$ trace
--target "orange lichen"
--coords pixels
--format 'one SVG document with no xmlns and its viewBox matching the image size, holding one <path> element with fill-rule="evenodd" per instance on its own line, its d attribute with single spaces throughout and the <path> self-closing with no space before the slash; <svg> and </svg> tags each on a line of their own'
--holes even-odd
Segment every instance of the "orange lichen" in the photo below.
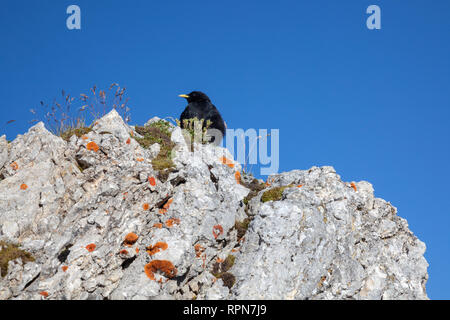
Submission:
<svg viewBox="0 0 450 320">
<path fill-rule="evenodd" d="M 25 184 L 21 184 L 20 188 L 21 190 L 25 190 L 29 187 Z"/>
<path fill-rule="evenodd" d="M 126 193 L 123 193 L 123 200 L 126 200 L 127 194 L 128 196 L 128 192 L 124 192 Z"/>
<path fill-rule="evenodd" d="M 164 209 L 169 209 L 170 206 L 173 201 L 173 198 L 170 198 L 163 206 Z"/>
<path fill-rule="evenodd" d="M 128 246 L 132 246 L 138 239 L 139 237 L 134 233 L 130 233 L 128 234 L 127 234 L 123 242 L 124 244 Z"/>
<path fill-rule="evenodd" d="M 351 186 L 356 192 L 357 190 L 357 188 L 354 182 L 351 182 Z"/>
<path fill-rule="evenodd" d="M 137 248 L 135 249 L 136 253 L 139 253 L 140 249 L 139 251 L 139 248 Z"/>
<path fill-rule="evenodd" d="M 158 271 L 162 271 L 167 278 L 172 278 L 177 275 L 177 270 L 171 262 L 166 260 L 153 260 L 144 267 L 145 272 L 148 277 L 152 280 L 156 280 L 155 277 L 155 273 Z"/>
<path fill-rule="evenodd" d="M 143 210 L 149 210 L 149 204 L 148 203 L 144 203 L 142 207 L 143 207 Z"/>
<path fill-rule="evenodd" d="M 84 135 L 80 137 L 82 138 L 80 139 L 86 140 L 89 138 L 85 135 Z"/>
<path fill-rule="evenodd" d="M 205 248 L 200 245 L 201 244 L 196 244 L 194 247 L 196 253 L 196 257 L 199 258 L 205 249 Z"/>
<path fill-rule="evenodd" d="M 168 247 L 167 243 L 163 242 L 157 242 L 155 245 L 151 246 L 151 245 L 146 248 L 147 253 L 151 256 L 161 251 L 163 251 L 167 249 Z"/>
<path fill-rule="evenodd" d="M 126 142 L 126 144 L 130 144 L 131 143 L 131 139 L 129 137 Z"/>
<path fill-rule="evenodd" d="M 42 291 L 40 292 L 38 293 L 46 298 L 49 296 L 48 292 L 44 291 Z"/>
<path fill-rule="evenodd" d="M 215 225 L 213 228 L 213 235 L 216 240 L 221 234 L 223 234 L 224 231 L 222 226 L 220 225 Z"/>
<path fill-rule="evenodd" d="M 154 177 L 149 177 L 148 180 L 151 186 L 155 186 L 156 185 L 156 181 Z"/>
<path fill-rule="evenodd" d="M 139 157 L 135 159 L 137 160 L 135 161 L 142 162 L 144 161 L 144 158 Z"/>
<path fill-rule="evenodd" d="M 17 169 L 18 171 L 19 167 L 17 163 L 16 162 L 12 162 L 14 163 L 10 164 L 11 168 L 16 171 Z"/>
<path fill-rule="evenodd" d="M 217 263 L 221 263 L 224 262 L 224 259 L 222 259 L 218 257 L 217 257 L 216 261 Z"/>
<path fill-rule="evenodd" d="M 241 180 L 241 173 L 238 171 L 236 171 L 235 174 L 235 178 L 237 183 L 240 184 Z"/>
<path fill-rule="evenodd" d="M 96 246 L 96 245 L 92 243 L 93 244 L 90 244 L 85 247 L 89 252 L 93 252 L 95 250 Z"/>
<path fill-rule="evenodd" d="M 124 249 L 120 251 L 119 254 L 122 254 L 127 255 L 128 253 L 128 251 Z"/>
<path fill-rule="evenodd" d="M 233 161 L 225 157 L 222 157 L 220 160 L 222 164 L 224 164 L 230 167 L 230 168 L 234 168 L 235 165 L 234 165 Z"/>
<path fill-rule="evenodd" d="M 180 219 L 176 218 L 170 218 L 172 219 L 168 219 L 166 222 L 166 226 L 170 228 L 173 227 L 174 224 L 178 224 L 180 223 Z"/>
<path fill-rule="evenodd" d="M 299 188 L 303 187 L 303 185 L 297 185 L 298 189 Z"/>
<path fill-rule="evenodd" d="M 160 229 L 162 228 L 162 223 L 156 223 L 152 226 Z"/>
<path fill-rule="evenodd" d="M 159 209 L 159 213 L 162 214 L 168 213 L 166 212 L 169 210 L 166 209 Z"/>
<path fill-rule="evenodd" d="M 87 149 L 91 151 L 98 152 L 99 148 L 99 146 L 94 142 L 92 141 L 88 143 L 86 147 L 87 147 Z"/>
<path fill-rule="evenodd" d="M 134 136 L 134 132 L 132 131 L 130 131 L 130 136 L 133 137 Z"/>
<path fill-rule="evenodd" d="M 66 272 L 68 268 L 68 266 L 62 266 L 61 268 L 63 272 Z"/>
</svg>

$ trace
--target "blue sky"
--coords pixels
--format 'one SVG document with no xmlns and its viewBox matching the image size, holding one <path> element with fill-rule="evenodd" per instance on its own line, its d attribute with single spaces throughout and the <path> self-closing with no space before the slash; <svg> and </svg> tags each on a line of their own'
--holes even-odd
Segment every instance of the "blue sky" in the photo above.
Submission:
<svg viewBox="0 0 450 320">
<path fill-rule="evenodd" d="M 142 124 L 151 117 L 178 117 L 186 103 L 176 95 L 198 89 L 209 95 L 231 128 L 280 128 L 280 171 L 332 165 L 345 181 L 367 180 L 373 184 L 376 196 L 386 199 L 398 208 L 399 215 L 407 219 L 411 229 L 427 246 L 426 258 L 430 264 L 427 291 L 431 299 L 449 299 L 450 239 L 448 198 L 450 117 L 450 0 L 382 1 L 378 0 L 252 1 L 183 1 L 43 0 L 37 1 L 5 0 L 0 9 L 0 38 L 2 42 L 0 53 L 0 132 L 10 139 L 26 131 L 33 116 L 28 109 L 39 107 L 39 101 L 51 102 L 63 89 L 74 96 L 87 92 L 93 84 L 104 89 L 114 81 L 127 88 L 131 109 L 132 123 Z M 66 25 L 66 9 L 71 3 L 81 6 L 82 30 L 67 30 Z M 366 9 L 371 3 L 381 7 L 382 30 L 368 30 Z M 17 122 L 3 126 L 9 119 Z"/>
</svg>

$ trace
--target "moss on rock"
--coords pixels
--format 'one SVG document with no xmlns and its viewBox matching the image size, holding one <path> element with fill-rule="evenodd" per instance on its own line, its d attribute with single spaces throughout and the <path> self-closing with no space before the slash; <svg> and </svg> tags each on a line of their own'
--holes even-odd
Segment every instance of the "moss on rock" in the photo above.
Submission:
<svg viewBox="0 0 450 320">
<path fill-rule="evenodd" d="M 237 239 L 239 240 L 244 236 L 248 229 L 251 219 L 250 218 L 246 218 L 242 221 L 235 221 L 235 227 L 237 231 Z"/>
<path fill-rule="evenodd" d="M 231 289 L 234 284 L 235 284 L 236 280 L 235 276 L 232 273 L 226 272 L 221 275 L 222 282 L 223 280 L 224 285 L 230 289 Z"/>
<path fill-rule="evenodd" d="M 261 202 L 276 201 L 278 201 L 282 199 L 282 195 L 284 190 L 290 186 L 282 186 L 280 187 L 275 187 L 263 193 L 262 197 L 261 198 Z"/>
<path fill-rule="evenodd" d="M 0 263 L 1 275 L 2 277 L 6 276 L 8 269 L 8 265 L 9 261 L 12 261 L 16 259 L 20 258 L 24 264 L 31 261 L 35 261 L 34 257 L 29 253 L 19 248 L 19 245 L 3 241 L 0 241 Z"/>
<path fill-rule="evenodd" d="M 243 199 L 244 204 L 248 206 L 249 201 L 253 198 L 261 191 L 266 188 L 266 185 L 263 183 L 254 178 L 251 182 L 246 182 L 245 179 L 241 179 L 241 183 L 242 185 L 250 190 L 249 194 Z"/>
<path fill-rule="evenodd" d="M 152 165 L 154 169 L 158 171 L 169 170 L 175 166 L 172 160 L 172 152 L 175 145 L 171 140 L 170 125 L 167 121 L 160 120 L 149 125 L 144 127 L 136 126 L 135 131 L 143 137 L 133 137 L 143 148 L 148 148 L 152 145 L 156 143 L 160 144 L 160 151 L 156 157 L 152 161 Z"/>
</svg>

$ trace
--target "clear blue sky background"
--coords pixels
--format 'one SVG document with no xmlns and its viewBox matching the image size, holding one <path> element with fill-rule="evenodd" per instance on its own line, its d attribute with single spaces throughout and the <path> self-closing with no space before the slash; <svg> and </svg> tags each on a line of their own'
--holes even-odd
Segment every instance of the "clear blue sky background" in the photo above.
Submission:
<svg viewBox="0 0 450 320">
<path fill-rule="evenodd" d="M 176 96 L 198 88 L 210 96 L 231 128 L 280 128 L 280 171 L 327 165 L 333 165 L 344 181 L 369 180 L 374 186 L 376 195 L 390 201 L 408 221 L 411 229 L 427 246 L 426 257 L 430 264 L 427 290 L 431 299 L 449 299 L 450 239 L 449 193 L 450 81 L 450 0 L 392 1 L 371 0 L 249 1 L 236 0 L 218 1 L 183 1 L 43 0 L 37 1 L 3 0 L 0 7 L 0 129 L 10 139 L 27 130 L 32 116 L 28 110 L 39 106 L 41 100 L 49 102 L 60 95 L 61 88 L 76 96 L 95 85 L 105 88 L 114 81 L 128 88 L 133 123 L 142 124 L 153 115 L 178 117 L 186 102 Z M 71 4 L 80 5 L 82 12 L 82 31 L 69 31 L 66 27 L 66 7 Z M 366 8 L 372 4 L 380 5 L 382 12 L 382 31 L 371 31 L 366 28 Z M 4 122 L 13 119 L 17 122 L 4 126 Z"/>
</svg>

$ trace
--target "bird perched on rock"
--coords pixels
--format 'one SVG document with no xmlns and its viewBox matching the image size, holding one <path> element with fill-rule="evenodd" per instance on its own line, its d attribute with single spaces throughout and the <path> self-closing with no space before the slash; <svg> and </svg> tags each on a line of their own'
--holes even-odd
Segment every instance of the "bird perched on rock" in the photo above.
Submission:
<svg viewBox="0 0 450 320">
<path fill-rule="evenodd" d="M 179 95 L 179 96 L 187 99 L 188 105 L 182 113 L 180 117 L 180 122 L 181 128 L 184 128 L 184 120 L 195 118 L 199 119 L 204 119 L 203 126 L 206 126 L 206 122 L 210 119 L 211 123 L 208 129 L 214 129 L 218 130 L 221 134 L 219 141 L 215 140 L 210 141 L 216 144 L 220 143 L 222 137 L 225 135 L 226 125 L 219 112 L 215 106 L 211 102 L 208 96 L 202 92 L 198 91 L 193 91 L 192 93 L 186 94 Z"/>
</svg>

